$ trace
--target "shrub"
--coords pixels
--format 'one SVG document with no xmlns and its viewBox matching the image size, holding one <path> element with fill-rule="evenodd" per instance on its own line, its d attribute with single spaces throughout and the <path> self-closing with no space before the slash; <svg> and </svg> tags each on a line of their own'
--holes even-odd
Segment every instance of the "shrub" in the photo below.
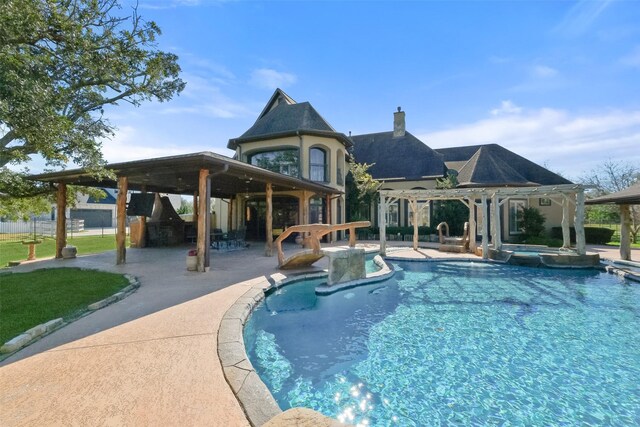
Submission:
<svg viewBox="0 0 640 427">
<path fill-rule="evenodd" d="M 541 236 L 545 229 L 544 225 L 546 218 L 538 209 L 531 207 L 521 209 L 518 213 L 518 219 L 522 225 L 523 235 L 527 237 L 536 237 Z"/>
<path fill-rule="evenodd" d="M 613 229 L 597 227 L 585 227 L 585 239 L 586 243 L 593 244 L 605 244 L 611 241 L 614 231 Z M 550 234 L 552 238 L 562 239 L 562 227 L 552 227 Z M 576 240 L 574 227 L 570 227 L 570 241 L 574 244 Z"/>
</svg>

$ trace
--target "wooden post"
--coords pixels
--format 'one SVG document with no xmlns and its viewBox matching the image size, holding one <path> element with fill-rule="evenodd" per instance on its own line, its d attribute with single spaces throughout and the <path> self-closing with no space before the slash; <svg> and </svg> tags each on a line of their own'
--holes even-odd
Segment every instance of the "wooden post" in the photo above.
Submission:
<svg viewBox="0 0 640 427">
<path fill-rule="evenodd" d="M 488 222 L 487 195 L 482 193 L 482 213 L 483 221 L 482 228 L 483 232 L 482 241 L 482 259 L 488 259 L 488 233 L 489 235 L 488 227 Z"/>
<path fill-rule="evenodd" d="M 330 225 L 332 224 L 331 205 L 332 205 L 331 200 L 331 196 L 327 194 L 325 198 L 326 202 L 326 219 L 325 223 Z M 333 239 L 333 232 L 327 234 L 327 243 L 331 243 Z"/>
<path fill-rule="evenodd" d="M 584 192 L 581 188 L 576 194 L 576 199 L 575 214 L 574 225 L 576 233 L 576 249 L 578 255 L 586 255 L 585 229 L 584 231 L 585 208 L 585 204 L 584 203 L 585 199 Z"/>
<path fill-rule="evenodd" d="M 301 207 L 301 217 L 299 221 L 300 226 L 301 225 L 308 224 L 308 200 L 306 191 L 302 191 L 302 195 L 300 199 Z"/>
<path fill-rule="evenodd" d="M 498 193 L 494 193 L 492 197 L 492 203 L 493 213 L 492 217 L 493 231 L 493 241 L 494 249 L 501 250 L 502 245 L 501 236 L 500 206 Z"/>
<path fill-rule="evenodd" d="M 194 226 L 197 226 L 198 222 L 198 217 L 199 207 L 198 209 L 199 204 L 198 199 L 199 195 L 198 191 L 195 191 L 193 197 L 193 208 L 192 221 Z"/>
<path fill-rule="evenodd" d="M 196 267 L 198 272 L 205 272 L 207 269 L 207 263 L 204 261 L 207 254 L 207 243 L 209 239 L 209 226 L 207 223 L 208 219 L 206 198 L 210 195 L 207 192 L 207 186 L 209 171 L 208 169 L 200 169 L 199 173 L 198 192 L 199 196 L 198 211 L 197 236 L 197 252 Z"/>
<path fill-rule="evenodd" d="M 62 182 L 58 182 L 57 199 L 56 236 L 56 251 L 55 258 L 60 259 L 62 258 L 62 250 L 66 245 L 66 196 L 67 194 L 66 183 Z"/>
<path fill-rule="evenodd" d="M 380 237 L 379 235 L 380 243 L 380 255 L 385 256 L 386 254 L 386 197 L 381 195 L 380 198 L 379 221 L 379 229 Z"/>
<path fill-rule="evenodd" d="M 273 232 L 272 223 L 273 219 L 272 214 L 272 200 L 273 192 L 271 183 L 266 183 L 266 222 L 265 227 L 266 231 L 265 256 L 271 257 L 273 252 Z"/>
<path fill-rule="evenodd" d="M 626 204 L 621 204 L 620 207 L 621 227 L 620 236 L 620 256 L 622 260 L 631 261 L 631 254 L 630 235 L 631 225 L 630 206 Z"/>
<path fill-rule="evenodd" d="M 571 246 L 570 238 L 569 215 L 569 200 L 566 194 L 562 194 L 562 221 L 561 221 L 563 241 L 563 248 L 569 249 Z"/>
<path fill-rule="evenodd" d="M 413 215 L 413 250 L 418 250 L 418 215 L 417 200 L 415 199 L 409 199 L 410 208 L 411 208 Z"/>
<path fill-rule="evenodd" d="M 477 246 L 476 237 L 476 225 L 475 214 L 476 208 L 475 197 L 471 196 L 469 199 L 469 230 L 470 248 L 471 252 L 475 254 Z"/>
<path fill-rule="evenodd" d="M 234 211 L 233 207 L 234 201 L 234 197 L 229 197 L 228 209 L 227 228 L 227 232 L 233 230 L 233 211 Z"/>
<path fill-rule="evenodd" d="M 139 217 L 140 219 L 140 229 L 138 241 L 138 248 L 142 248 L 146 247 L 146 228 L 147 216 L 143 215 Z M 146 185 L 143 185 L 141 189 L 142 194 L 146 194 L 147 192 Z"/>
<path fill-rule="evenodd" d="M 126 176 L 118 177 L 118 191 L 116 203 L 117 230 L 116 231 L 116 265 L 126 264 L 126 201 L 128 189 L 128 179 Z"/>
</svg>

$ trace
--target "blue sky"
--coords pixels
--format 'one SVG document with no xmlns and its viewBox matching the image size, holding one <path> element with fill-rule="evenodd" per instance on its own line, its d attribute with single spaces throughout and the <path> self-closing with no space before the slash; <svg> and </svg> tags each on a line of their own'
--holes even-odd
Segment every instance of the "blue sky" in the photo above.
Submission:
<svg viewBox="0 0 640 427">
<path fill-rule="evenodd" d="M 160 49 L 177 53 L 187 87 L 181 95 L 168 103 L 149 103 L 137 109 L 124 105 L 107 110 L 107 117 L 119 128 L 114 138 L 102 144 L 106 159 L 111 162 L 208 150 L 232 156 L 226 146 L 228 139 L 239 136 L 250 127 L 276 87 L 284 89 L 295 101 L 309 101 L 337 131 L 356 134 L 392 130 L 392 114 L 400 105 L 406 113 L 407 129 L 432 148 L 495 143 L 575 179 L 607 159 L 640 163 L 640 2 L 636 1 L 374 1 L 273 1 L 139 0 L 141 15 L 161 26 Z"/>
</svg>

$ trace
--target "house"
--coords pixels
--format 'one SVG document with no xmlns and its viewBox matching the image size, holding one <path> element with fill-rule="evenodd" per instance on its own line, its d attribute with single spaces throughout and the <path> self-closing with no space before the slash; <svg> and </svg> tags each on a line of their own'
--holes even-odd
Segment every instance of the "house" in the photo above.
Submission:
<svg viewBox="0 0 640 427">
<path fill-rule="evenodd" d="M 374 165 L 369 170 L 372 176 L 382 182 L 382 190 L 426 190 L 436 188 L 438 178 L 443 178 L 450 174 L 457 178 L 458 188 L 503 187 L 529 187 L 566 184 L 572 184 L 568 180 L 497 144 L 489 144 L 438 149 L 432 149 L 406 130 L 405 113 L 399 108 L 394 114 L 393 131 L 351 136 L 353 147 L 353 156 L 356 162 Z M 517 219 L 517 211 L 522 207 L 536 207 L 547 217 L 546 227 L 559 226 L 562 218 L 562 209 L 545 197 L 523 197 L 510 199 L 508 204 L 503 205 L 501 214 L 503 227 L 502 235 L 509 236 L 520 234 L 520 226 Z M 413 226 L 413 221 L 407 200 L 399 200 L 388 207 L 387 218 L 387 226 Z M 419 226 L 430 225 L 431 205 L 420 211 L 424 212 L 419 219 Z M 377 210 L 375 206 L 371 211 L 371 219 L 377 219 Z"/>
<path fill-rule="evenodd" d="M 393 115 L 393 131 L 348 136 L 338 132 L 307 102 L 298 103 L 278 88 L 253 124 L 242 136 L 229 140 L 228 148 L 235 150 L 235 159 L 280 173 L 326 184 L 345 193 L 345 165 L 349 160 L 372 165 L 369 171 L 374 178 L 382 182 L 382 189 L 390 190 L 435 189 L 438 180 L 450 174 L 457 176 L 458 188 L 491 187 L 528 187 L 571 184 L 568 180 L 496 144 L 434 149 L 406 130 L 405 113 L 399 108 Z M 345 219 L 345 195 L 323 199 L 307 193 L 294 191 L 274 194 L 274 230 L 284 229 L 289 225 L 321 222 L 340 223 Z M 521 233 L 517 217 L 518 208 L 530 206 L 537 208 L 547 217 L 546 227 L 559 226 L 562 219 L 562 208 L 547 197 L 527 197 L 510 198 L 501 207 L 502 235 L 507 238 Z M 239 205 L 236 209 L 244 212 L 248 238 L 264 238 L 264 194 L 247 194 L 244 208 Z M 387 208 L 387 226 L 412 226 L 413 220 L 407 200 L 398 200 Z M 429 225 L 433 202 L 428 202 L 418 219 L 419 225 Z M 369 219 L 377 225 L 377 206 L 365 207 Z"/>
<path fill-rule="evenodd" d="M 269 100 L 253 125 L 240 136 L 229 140 L 228 148 L 236 151 L 234 159 L 306 181 L 316 182 L 332 188 L 342 194 L 332 197 L 322 197 L 316 194 L 301 190 L 273 192 L 273 231 L 275 236 L 291 225 L 317 223 L 343 223 L 345 216 L 345 183 L 347 151 L 353 143 L 345 134 L 337 132 L 315 109 L 309 102 L 298 103 L 278 88 Z M 243 213 L 242 218 L 232 214 L 232 227 L 244 224 L 246 228 L 247 238 L 264 240 L 265 236 L 266 193 L 247 193 L 242 197 L 237 197 L 235 205 L 230 209 Z M 334 233 L 333 238 L 342 236 Z"/>
</svg>

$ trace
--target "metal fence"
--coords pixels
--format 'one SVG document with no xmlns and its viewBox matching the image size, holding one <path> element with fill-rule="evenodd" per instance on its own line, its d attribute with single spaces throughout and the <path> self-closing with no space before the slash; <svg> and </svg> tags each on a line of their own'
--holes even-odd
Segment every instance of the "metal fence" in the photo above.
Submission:
<svg viewBox="0 0 640 427">
<path fill-rule="evenodd" d="M 44 238 L 55 238 L 56 234 L 56 222 L 51 220 L 34 217 L 27 221 L 0 221 L 0 241 L 15 242 L 30 240 L 38 240 Z M 74 219 L 66 219 L 67 232 L 72 233 L 84 231 L 84 220 Z"/>
</svg>

